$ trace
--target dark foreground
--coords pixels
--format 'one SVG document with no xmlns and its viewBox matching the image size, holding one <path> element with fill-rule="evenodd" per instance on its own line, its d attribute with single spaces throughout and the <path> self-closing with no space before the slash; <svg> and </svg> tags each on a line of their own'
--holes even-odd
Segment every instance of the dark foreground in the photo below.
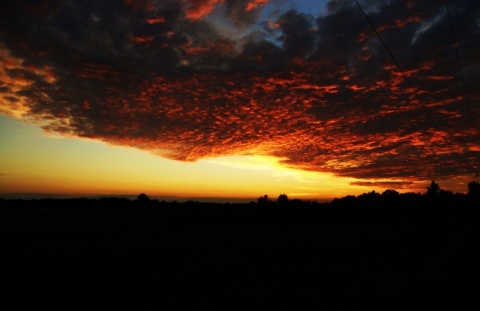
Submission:
<svg viewBox="0 0 480 311">
<path fill-rule="evenodd" d="M 370 309 L 397 309 L 446 306 L 460 310 L 478 309 L 480 297 L 480 248 L 479 212 L 471 208 L 456 214 L 449 211 L 434 214 L 365 216 L 357 214 L 337 213 L 330 207 L 300 208 L 261 208 L 255 205 L 166 205 L 154 208 L 142 206 L 79 206 L 39 201 L 0 208 L 2 260 L 3 310 L 20 309 L 29 306 L 69 309 L 111 309 L 120 306 L 136 309 L 199 309 L 250 310 L 287 308 L 294 310 L 333 310 L 366 307 Z"/>
</svg>

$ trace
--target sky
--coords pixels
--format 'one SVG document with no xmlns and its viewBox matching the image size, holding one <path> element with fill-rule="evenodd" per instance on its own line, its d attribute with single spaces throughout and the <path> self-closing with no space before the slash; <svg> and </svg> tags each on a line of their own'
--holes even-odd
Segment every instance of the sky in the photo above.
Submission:
<svg viewBox="0 0 480 311">
<path fill-rule="evenodd" d="M 480 153 L 480 3 L 465 0 L 439 1 L 305 0 L 18 0 L 2 4 L 0 17 L 0 195 L 132 195 L 144 192 L 154 197 L 195 198 L 256 198 L 265 193 L 275 197 L 283 193 L 295 198 L 326 199 L 371 191 L 424 192 L 431 180 L 437 181 L 443 189 L 466 193 L 468 182 L 479 178 Z"/>
</svg>

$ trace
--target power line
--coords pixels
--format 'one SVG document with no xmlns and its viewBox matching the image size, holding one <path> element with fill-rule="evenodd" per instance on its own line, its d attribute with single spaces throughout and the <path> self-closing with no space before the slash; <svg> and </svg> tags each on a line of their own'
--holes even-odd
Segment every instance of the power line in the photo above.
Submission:
<svg viewBox="0 0 480 311">
<path fill-rule="evenodd" d="M 458 47 L 458 43 L 452 21 L 450 9 L 448 4 L 448 0 L 445 0 L 445 4 L 449 23 L 452 35 L 453 42 L 455 50 L 457 62 L 459 69 L 460 77 L 465 101 L 467 105 L 467 109 L 469 117 L 469 119 L 473 127 L 475 127 L 475 122 L 474 122 L 471 110 L 470 102 L 467 91 L 463 72 L 463 68 L 460 57 Z M 478 174 L 476 174 L 476 177 L 478 177 Z M 478 142 L 478 137 L 477 140 Z"/>
<path fill-rule="evenodd" d="M 458 42 L 455 33 L 451 17 L 451 15 L 447 0 L 445 0 L 445 4 L 449 23 L 452 35 L 455 50 L 456 54 L 456 57 L 459 68 L 463 91 L 465 99 L 467 106 L 469 117 L 471 123 L 474 124 L 470 106 L 470 102 L 467 93 L 464 76 L 463 73 L 463 69 L 459 54 L 458 47 Z"/>
<path fill-rule="evenodd" d="M 354 0 L 375 33 L 379 39 L 396 66 L 407 83 L 409 87 L 413 92 L 413 95 L 417 101 L 418 101 L 432 123 L 435 129 L 440 130 L 432 115 L 423 102 L 421 101 L 412 84 L 406 75 L 404 71 L 390 50 L 372 22 L 362 7 L 357 0 Z M 449 139 L 445 139 L 450 149 L 454 152 L 453 146 Z"/>
<path fill-rule="evenodd" d="M 417 100 L 421 105 L 430 119 L 434 127 L 438 129 L 438 126 L 430 112 L 419 98 L 413 86 L 400 65 L 386 44 L 365 12 L 357 0 L 354 0 L 362 12 L 364 16 L 374 31 L 384 47 L 391 58 L 407 83 L 410 89 L 412 89 L 413 93 L 413 94 Z"/>
</svg>

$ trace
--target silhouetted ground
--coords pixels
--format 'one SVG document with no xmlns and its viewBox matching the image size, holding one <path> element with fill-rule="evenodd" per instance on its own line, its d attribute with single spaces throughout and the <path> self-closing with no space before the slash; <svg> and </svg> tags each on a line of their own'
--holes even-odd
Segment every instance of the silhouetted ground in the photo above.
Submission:
<svg viewBox="0 0 480 311">
<path fill-rule="evenodd" d="M 479 210 L 474 207 L 449 207 L 438 210 L 418 207 L 406 213 L 397 208 L 359 210 L 355 204 L 316 204 L 305 206 L 261 206 L 257 204 L 240 205 L 187 203 L 181 204 L 153 202 L 145 203 L 109 199 L 105 200 L 71 200 L 1 201 L 0 216 L 2 252 L 2 283 L 7 285 L 1 303 L 20 309 L 28 305 L 58 307 L 66 310 L 74 308 L 111 308 L 121 306 L 139 309 L 159 309 L 173 304 L 174 308 L 239 310 L 284 308 L 304 310 L 333 310 L 366 307 L 373 309 L 396 309 L 445 306 L 461 310 L 474 309 L 480 305 L 478 296 L 480 253 Z"/>
</svg>

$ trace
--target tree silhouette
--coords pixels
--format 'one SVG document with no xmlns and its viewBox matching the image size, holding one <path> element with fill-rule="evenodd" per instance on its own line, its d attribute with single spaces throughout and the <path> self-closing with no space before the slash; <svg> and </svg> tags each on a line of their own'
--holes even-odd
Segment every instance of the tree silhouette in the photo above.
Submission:
<svg viewBox="0 0 480 311">
<path fill-rule="evenodd" d="M 289 201 L 289 199 L 287 195 L 285 194 L 280 194 L 277 199 L 277 203 L 282 206 L 287 205 Z"/>
<path fill-rule="evenodd" d="M 480 195 L 480 183 L 476 181 L 471 181 L 473 182 L 469 182 L 468 187 L 468 195 L 472 197 L 479 197 Z"/>
<path fill-rule="evenodd" d="M 151 199 L 144 193 L 140 193 L 142 194 L 139 194 L 137 198 L 139 202 L 141 202 L 143 204 L 152 202 L 151 201 Z"/>
<path fill-rule="evenodd" d="M 435 196 L 439 194 L 440 190 L 440 186 L 434 181 L 432 180 L 431 184 L 427 188 L 427 195 L 431 196 Z"/>
<path fill-rule="evenodd" d="M 471 181 L 473 182 L 469 182 L 468 187 L 468 195 L 470 202 L 473 206 L 478 206 L 480 202 L 480 183 L 476 181 Z"/>
<path fill-rule="evenodd" d="M 397 198 L 400 194 L 396 190 L 390 189 L 388 189 L 381 193 L 383 194 L 380 194 L 384 197 L 393 198 Z"/>
<path fill-rule="evenodd" d="M 272 202 L 271 201 L 268 195 L 266 193 L 264 196 L 260 196 L 257 200 L 258 204 L 261 205 L 268 205 Z"/>
</svg>

